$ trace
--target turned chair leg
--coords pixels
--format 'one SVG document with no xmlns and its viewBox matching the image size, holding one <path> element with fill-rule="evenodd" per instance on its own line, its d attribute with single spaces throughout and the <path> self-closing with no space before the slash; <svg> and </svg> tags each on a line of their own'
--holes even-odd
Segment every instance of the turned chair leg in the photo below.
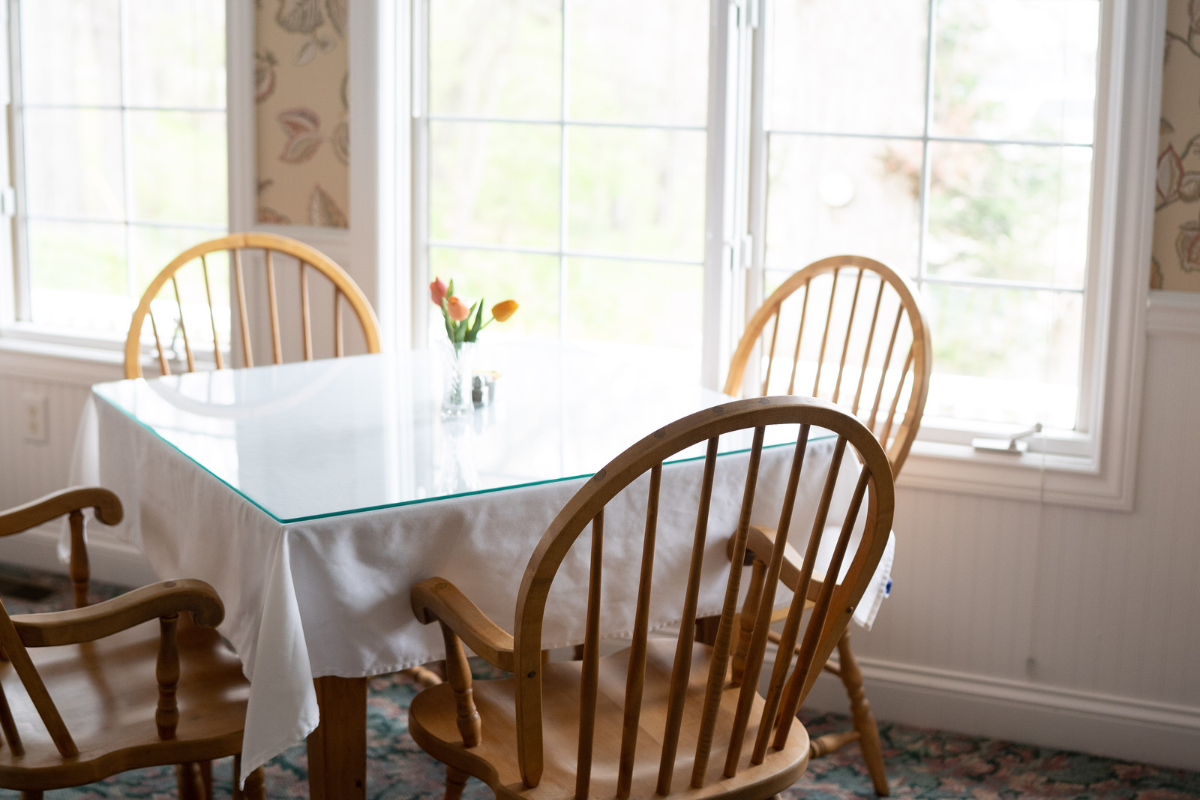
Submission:
<svg viewBox="0 0 1200 800">
<path fill-rule="evenodd" d="M 20 792 L 20 800 L 42 800 L 43 796 L 43 791 L 37 790 L 30 790 Z"/>
<path fill-rule="evenodd" d="M 176 765 L 178 800 L 210 800 L 205 794 L 203 776 L 199 764 L 195 762 L 187 762 Z"/>
<path fill-rule="evenodd" d="M 446 785 L 445 800 L 458 800 L 461 796 L 466 784 L 468 777 L 468 773 L 451 766 L 447 765 L 446 769 L 447 773 Z"/>
<path fill-rule="evenodd" d="M 844 633 L 838 643 L 840 676 L 849 698 L 854 729 L 859 735 L 860 748 L 875 790 L 876 794 L 882 797 L 888 796 L 890 792 L 886 775 L 878 727 L 863 689 L 861 672 L 851 650 L 849 633 Z"/>
<path fill-rule="evenodd" d="M 247 800 L 265 800 L 265 776 L 263 768 L 259 767 L 252 771 L 247 777 L 242 795 Z"/>
</svg>

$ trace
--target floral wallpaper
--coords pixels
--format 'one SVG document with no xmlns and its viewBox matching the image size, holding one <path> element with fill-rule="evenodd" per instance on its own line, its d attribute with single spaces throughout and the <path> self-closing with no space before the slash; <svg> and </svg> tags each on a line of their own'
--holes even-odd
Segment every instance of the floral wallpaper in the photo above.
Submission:
<svg viewBox="0 0 1200 800">
<path fill-rule="evenodd" d="M 1159 150 L 1156 185 L 1156 209 L 1151 279 L 1151 288 L 1200 292 L 1200 0 L 1169 0 Z"/>
<path fill-rule="evenodd" d="M 348 228 L 349 171 L 347 0 L 256 0 L 255 58 L 258 203 L 258 222 Z"/>
</svg>

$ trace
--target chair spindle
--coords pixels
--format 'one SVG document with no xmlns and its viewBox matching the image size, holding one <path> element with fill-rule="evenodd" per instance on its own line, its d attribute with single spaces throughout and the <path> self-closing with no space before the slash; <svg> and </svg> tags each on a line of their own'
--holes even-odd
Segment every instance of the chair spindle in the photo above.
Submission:
<svg viewBox="0 0 1200 800">
<path fill-rule="evenodd" d="M 41 677 L 33 663 L 9 615 L 0 602 L 0 644 L 7 656 L 61 756 L 67 759 L 78 755 L 78 750 L 58 710 L 49 694 Z"/>
<path fill-rule="evenodd" d="M 195 370 L 195 363 L 193 354 L 187 333 L 180 293 L 176 277 L 173 275 L 171 279 L 179 313 L 179 321 L 180 331 L 183 339 L 188 370 L 190 372 Z"/>
<path fill-rule="evenodd" d="M 271 328 L 273 360 L 275 364 L 282 364 L 282 350 L 275 276 L 273 265 L 272 251 L 264 248 L 269 305 L 269 317 Z"/>
<path fill-rule="evenodd" d="M 886 282 L 881 280 L 867 337 L 861 370 L 855 394 L 851 408 L 852 413 L 857 415 L 867 372 L 881 304 Z"/>
<path fill-rule="evenodd" d="M 170 375 L 171 373 L 168 361 L 165 356 L 152 307 L 148 313 L 151 323 L 153 336 L 154 336 L 161 373 L 163 375 Z"/>
<path fill-rule="evenodd" d="M 778 311 L 775 316 L 768 356 L 766 373 L 762 385 L 762 395 L 767 395 L 771 376 L 780 320 L 782 314 Z"/>
<path fill-rule="evenodd" d="M 746 599 L 739 617 L 739 632 L 731 669 L 732 685 L 740 686 L 744 679 L 746 660 L 748 654 L 756 616 L 758 599 L 763 591 L 767 566 L 766 562 L 756 557 L 752 561 L 751 576 Z"/>
<path fill-rule="evenodd" d="M 473 699 L 472 678 L 469 664 L 461 640 L 443 621 L 440 626 L 442 630 L 446 651 L 446 664 L 447 676 L 455 697 L 457 716 L 457 726 L 462 737 L 463 746 L 467 748 L 477 747 L 482 740 L 481 719 Z"/>
<path fill-rule="evenodd" d="M 313 360 L 310 312 L 309 288 L 306 265 L 301 259 L 299 263 L 302 327 L 302 332 L 304 360 L 309 361 Z"/>
<path fill-rule="evenodd" d="M 888 443 L 898 406 L 913 360 L 913 348 L 910 346 L 896 389 L 885 423 L 880 440 L 881 444 L 886 448 Z"/>
<path fill-rule="evenodd" d="M 69 515 L 70 537 L 70 551 L 69 574 L 73 587 L 75 607 L 82 608 L 89 605 L 89 594 L 90 568 L 86 545 L 85 520 L 83 513 L 79 510 L 73 510 Z"/>
<path fill-rule="evenodd" d="M 845 336 L 832 398 L 832 402 L 837 403 L 840 395 L 840 391 L 853 328 L 864 271 L 860 266 L 857 274 Z"/>
<path fill-rule="evenodd" d="M 622 800 L 626 800 L 630 794 L 637 739 L 639 727 L 647 657 L 648 623 L 662 466 L 659 462 L 651 470 L 646 522 L 635 619 L 627 678 L 616 796 Z"/>
<path fill-rule="evenodd" d="M 243 353 L 243 367 L 253 367 L 254 363 L 250 333 L 249 321 L 241 256 L 241 249 L 234 248 L 233 254 L 234 269 L 238 299 L 239 319 Z"/>
<path fill-rule="evenodd" d="M 712 742 L 729 660 L 731 636 L 746 549 L 746 545 L 765 434 L 765 426 L 757 426 L 754 430 L 745 486 L 734 543 L 729 577 L 708 676 L 690 785 L 697 789 L 703 787 L 711 752 Z"/>
<path fill-rule="evenodd" d="M 334 333 L 334 347 L 336 356 L 341 358 L 344 354 L 344 345 L 342 319 L 342 314 L 340 301 L 341 297 L 341 291 L 335 288 L 334 297 L 333 321 Z"/>
<path fill-rule="evenodd" d="M 898 310 L 881 369 L 879 381 L 871 412 L 866 425 L 874 434 L 877 416 L 888 371 L 896 340 L 904 312 L 904 308 L 902 304 Z"/>
<path fill-rule="evenodd" d="M 156 666 L 156 678 L 158 685 L 158 700 L 155 718 L 159 739 L 168 740 L 175 738 L 179 717 L 176 694 L 180 673 L 180 664 L 177 637 L 178 614 L 170 614 L 160 618 L 160 644 Z"/>
<path fill-rule="evenodd" d="M 834 269 L 829 304 L 826 314 L 826 319 L 816 366 L 816 374 L 812 393 L 813 397 L 819 397 L 819 386 L 832 319 L 840 270 Z"/>
<path fill-rule="evenodd" d="M 708 440 L 697 519 L 679 635 L 668 697 L 668 706 L 656 792 L 664 797 L 670 793 L 694 647 L 696 612 L 716 464 L 719 436 Z"/>
<path fill-rule="evenodd" d="M 590 786 L 598 692 L 599 658 L 599 636 L 603 549 L 603 507 L 592 520 L 592 534 L 586 629 L 581 680 L 580 724 L 575 799 L 587 800 Z"/>
<path fill-rule="evenodd" d="M 15 757 L 22 757 L 25 752 L 23 745 L 2 685 L 0 685 L 0 728 Z"/>
<path fill-rule="evenodd" d="M 794 394 L 795 382 L 800 356 L 801 343 L 806 320 L 808 300 L 810 292 L 811 278 L 804 282 L 804 294 L 802 303 L 801 314 L 793 357 L 793 361 L 791 375 L 789 381 L 787 394 Z"/>
<path fill-rule="evenodd" d="M 209 275 L 206 262 L 206 257 L 203 253 L 200 257 L 203 276 L 213 338 L 214 358 L 217 369 L 223 369 L 224 365 L 217 330 L 217 325 L 215 318 L 214 306 L 211 292 Z"/>
</svg>

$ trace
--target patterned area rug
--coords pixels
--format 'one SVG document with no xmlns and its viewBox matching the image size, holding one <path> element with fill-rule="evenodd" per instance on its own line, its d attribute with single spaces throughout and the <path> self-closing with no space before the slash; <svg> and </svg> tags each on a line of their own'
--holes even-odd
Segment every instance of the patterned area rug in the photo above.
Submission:
<svg viewBox="0 0 1200 800">
<path fill-rule="evenodd" d="M 994 798 L 1097 798 L 1101 800 L 1180 800 L 1200 797 L 1200 773 L 1130 763 L 1080 754 L 885 723 L 881 732 L 893 796 L 937 800 L 956 798 L 987 800 Z M 407 709 L 418 688 L 401 676 L 383 676 L 370 681 L 368 717 L 368 799 L 377 800 L 440 799 L 444 789 L 444 768 L 418 748 L 407 732 Z M 814 761 L 803 779 L 786 793 L 785 798 L 871 798 L 875 796 L 856 746 L 852 745 L 832 755 Z M 51 610 L 69 602 L 69 583 L 61 578 L 0 565 L 0 591 L 10 613 Z M 160 768 L 126 773 L 89 786 L 47 793 L 54 800 L 93 800 L 101 798 L 175 798 L 174 768 Z M 268 798 L 307 798 L 305 747 L 297 746 L 265 767 Z M 842 714 L 805 715 L 804 722 L 813 736 L 850 727 Z M 214 764 L 215 797 L 230 798 L 231 758 Z M 493 795 L 483 784 L 471 778 L 463 800 L 485 800 Z M 92 592 L 97 601 L 121 593 L 118 587 L 95 585 Z M 13 591 L 35 596 L 29 585 L 50 591 L 38 600 L 11 596 Z M 0 798 L 17 798 L 17 793 L 0 790 Z"/>
</svg>

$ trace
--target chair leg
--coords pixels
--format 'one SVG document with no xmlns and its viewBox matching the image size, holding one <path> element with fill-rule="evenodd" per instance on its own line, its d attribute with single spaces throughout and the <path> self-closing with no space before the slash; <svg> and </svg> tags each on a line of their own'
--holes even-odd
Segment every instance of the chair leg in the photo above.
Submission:
<svg viewBox="0 0 1200 800">
<path fill-rule="evenodd" d="M 214 796 L 213 789 L 213 768 L 211 759 L 206 761 L 198 762 L 201 782 L 203 786 L 205 800 L 213 800 Z"/>
<path fill-rule="evenodd" d="M 259 767 L 252 771 L 247 777 L 243 794 L 244 800 L 265 800 L 265 776 L 263 768 Z"/>
<path fill-rule="evenodd" d="M 858 732 L 861 751 L 877 795 L 884 797 L 890 794 L 882 753 L 882 748 L 877 724 L 863 689 L 861 672 L 851 650 L 849 633 L 844 633 L 838 643 L 840 675 L 849 698 L 854 728 Z"/>
<path fill-rule="evenodd" d="M 451 766 L 447 765 L 446 770 L 447 774 L 445 800 L 459 800 L 464 789 L 469 776 L 466 772 Z"/>
<path fill-rule="evenodd" d="M 43 791 L 39 790 L 30 790 L 20 792 L 20 800 L 43 800 Z"/>
<path fill-rule="evenodd" d="M 204 791 L 203 779 L 199 765 L 195 762 L 187 762 L 176 765 L 177 781 L 177 787 L 179 800 L 207 800 Z"/>
</svg>

